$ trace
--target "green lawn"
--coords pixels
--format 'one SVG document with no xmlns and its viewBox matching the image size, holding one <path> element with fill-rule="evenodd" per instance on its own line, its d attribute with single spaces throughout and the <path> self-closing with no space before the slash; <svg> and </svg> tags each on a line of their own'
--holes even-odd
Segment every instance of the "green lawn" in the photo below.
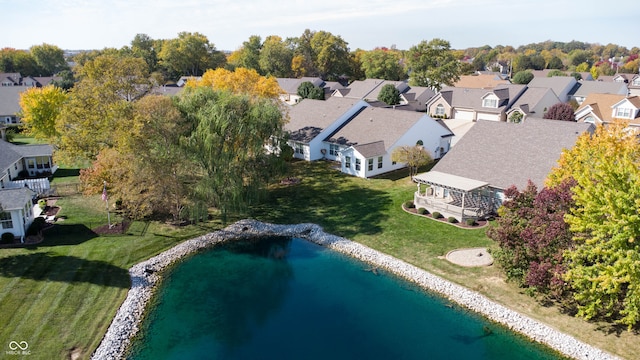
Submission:
<svg viewBox="0 0 640 360">
<path fill-rule="evenodd" d="M 125 297 L 129 284 L 127 269 L 134 264 L 150 257 L 184 240 L 223 227 L 219 222 L 176 229 L 160 223 L 134 222 L 126 235 L 96 236 L 90 229 L 106 223 L 105 207 L 98 197 L 70 196 L 58 201 L 64 221 L 48 233 L 44 243 L 29 249 L 0 249 L 0 323 L 4 325 L 0 333 L 0 344 L 7 344 L 11 341 L 28 341 L 31 352 L 30 359 L 68 358 L 73 350 L 86 359 L 99 343 L 117 309 Z M 598 326 L 562 314 L 554 307 L 542 307 L 511 284 L 505 282 L 497 267 L 465 268 L 450 264 L 441 258 L 450 250 L 462 247 L 495 246 L 484 234 L 485 229 L 467 230 L 406 213 L 401 208 L 402 202 L 412 199 L 416 186 L 407 177 L 367 180 L 347 176 L 329 168 L 329 163 L 295 162 L 290 175 L 302 179 L 301 184 L 289 186 L 275 185 L 270 188 L 267 198 L 242 216 L 282 224 L 308 222 L 320 224 L 328 232 L 346 237 L 399 258 L 480 292 L 497 301 L 616 354 L 629 358 L 640 352 L 637 336 L 626 332 L 608 334 L 608 326 L 598 331 Z M 75 174 L 71 170 L 65 181 L 74 181 Z"/>
</svg>

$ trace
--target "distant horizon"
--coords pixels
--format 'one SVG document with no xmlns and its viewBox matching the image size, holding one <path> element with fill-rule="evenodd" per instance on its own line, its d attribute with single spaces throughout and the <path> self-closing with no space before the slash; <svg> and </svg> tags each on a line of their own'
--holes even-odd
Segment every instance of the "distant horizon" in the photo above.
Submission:
<svg viewBox="0 0 640 360">
<path fill-rule="evenodd" d="M 276 0 L 246 0 L 242 1 L 220 0 L 186 0 L 179 3 L 172 0 L 139 0 L 134 2 L 121 0 L 60 0 L 56 1 L 34 0 L 24 1 L 0 0 L 0 10 L 5 17 L 4 28 L 16 30 L 1 35 L 0 46 L 26 50 L 32 46 L 46 43 L 70 50 L 91 50 L 122 47 L 130 44 L 137 33 L 146 34 L 154 39 L 173 39 L 182 31 L 202 33 L 218 50 L 235 51 L 252 35 L 258 35 L 264 40 L 267 36 L 298 37 L 307 29 L 314 31 L 327 31 L 344 39 L 352 50 L 395 46 L 399 49 L 406 50 L 424 40 L 439 38 L 449 41 L 453 49 L 499 45 L 516 47 L 551 40 L 561 42 L 579 41 L 605 45 L 612 43 L 629 49 L 640 45 L 638 35 L 640 28 L 635 13 L 627 10 L 638 8 L 634 0 L 619 0 L 612 6 L 596 6 L 575 0 L 539 0 L 532 6 L 530 1 L 518 0 L 507 2 L 496 0 L 434 0 L 423 2 L 397 0 L 391 3 L 381 0 L 327 0 L 319 2 L 290 1 L 284 6 Z"/>
</svg>

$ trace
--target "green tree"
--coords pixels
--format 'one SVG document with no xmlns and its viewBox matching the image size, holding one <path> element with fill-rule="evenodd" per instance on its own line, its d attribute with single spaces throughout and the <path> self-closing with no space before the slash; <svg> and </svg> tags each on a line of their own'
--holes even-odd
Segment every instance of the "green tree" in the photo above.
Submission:
<svg viewBox="0 0 640 360">
<path fill-rule="evenodd" d="M 158 60 L 158 56 L 156 46 L 157 42 L 152 39 L 149 35 L 145 34 L 136 34 L 134 38 L 131 42 L 131 49 L 134 56 L 142 58 L 147 63 L 149 73 L 153 72 L 157 70 Z"/>
<path fill-rule="evenodd" d="M 417 45 L 412 46 L 409 50 L 406 58 L 408 69 L 410 76 L 410 84 L 416 86 L 425 86 L 439 91 L 445 85 L 452 85 L 460 78 L 460 63 L 455 57 L 451 49 L 448 41 L 436 38 L 428 42 L 423 41 Z"/>
<path fill-rule="evenodd" d="M 348 74 L 350 68 L 348 43 L 339 36 L 334 35 L 329 32 L 323 31 L 314 32 L 310 42 L 311 48 L 314 55 L 315 68 L 317 69 L 317 74 L 321 79 L 336 81 Z"/>
<path fill-rule="evenodd" d="M 378 95 L 377 100 L 381 101 L 389 105 L 395 105 L 399 104 L 401 99 L 400 97 L 400 93 L 394 85 L 390 84 L 387 84 L 383 86 Z"/>
<path fill-rule="evenodd" d="M 39 68 L 33 56 L 29 53 L 23 50 L 18 50 L 11 48 L 4 48 L 0 50 L 0 72 L 9 73 L 19 73 L 23 76 L 39 76 Z"/>
<path fill-rule="evenodd" d="M 417 172 L 419 167 L 427 165 L 434 161 L 429 153 L 425 150 L 423 146 L 415 145 L 417 146 L 403 146 L 395 148 L 392 153 L 391 156 L 392 161 L 400 163 L 405 163 L 409 170 L 409 176 L 411 177 L 418 173 Z"/>
<path fill-rule="evenodd" d="M 121 202 L 123 211 L 126 216 L 133 219 L 141 219 L 151 215 L 160 216 L 171 216 L 174 221 L 178 220 L 185 208 L 191 204 L 189 197 L 189 185 L 193 183 L 194 173 L 188 157 L 180 145 L 180 139 L 188 134 L 189 128 L 170 97 L 159 95 L 149 95 L 134 103 L 129 125 L 114 147 L 102 149 L 90 168 L 82 170 L 80 178 L 86 194 L 93 194 L 101 192 L 103 181 L 107 181 L 110 195 Z"/>
<path fill-rule="evenodd" d="M 54 45 L 44 43 L 41 45 L 36 45 L 31 47 L 29 51 L 33 57 L 38 67 L 40 76 L 52 76 L 63 70 L 67 70 L 69 68 L 65 59 L 63 50 Z"/>
<path fill-rule="evenodd" d="M 293 56 L 293 50 L 278 36 L 273 35 L 266 38 L 263 44 L 260 53 L 258 62 L 265 75 L 269 75 L 275 77 L 284 78 L 293 76 L 291 68 Z"/>
<path fill-rule="evenodd" d="M 515 111 L 508 117 L 509 122 L 516 123 L 520 123 L 522 120 L 524 116 L 520 111 Z"/>
<path fill-rule="evenodd" d="M 200 76 L 208 69 L 214 69 L 224 65 L 226 61 L 225 55 L 215 49 L 214 44 L 210 43 L 206 36 L 199 33 L 180 32 L 177 39 L 166 40 L 159 54 L 160 64 L 164 67 L 175 77 L 191 75 L 192 76 Z"/>
<path fill-rule="evenodd" d="M 560 70 L 554 69 L 550 71 L 549 71 L 547 75 L 547 77 L 562 76 L 567 76 L 567 74 Z"/>
<path fill-rule="evenodd" d="M 564 65 L 561 59 L 557 56 L 553 56 L 547 65 L 547 69 L 555 69 L 562 70 L 564 69 Z"/>
<path fill-rule="evenodd" d="M 384 48 L 379 48 L 363 53 L 360 58 L 362 63 L 362 70 L 364 71 L 366 78 L 373 79 L 380 79 L 397 81 L 406 79 L 406 73 L 401 62 L 402 56 L 400 52 L 391 50 Z"/>
<path fill-rule="evenodd" d="M 260 55 L 262 47 L 262 40 L 260 36 L 256 35 L 251 35 L 247 41 L 244 41 L 242 47 L 236 51 L 233 58 L 234 60 L 232 65 L 236 67 L 241 67 L 256 70 L 259 74 L 263 74 L 259 63 Z"/>
<path fill-rule="evenodd" d="M 56 130 L 56 123 L 63 105 L 67 100 L 68 96 L 65 91 L 52 85 L 49 85 L 42 88 L 32 87 L 20 94 L 21 118 L 26 127 L 28 133 L 38 139 L 54 141 L 58 134 Z"/>
<path fill-rule="evenodd" d="M 193 130 L 184 143 L 194 162 L 193 170 L 198 176 L 194 189 L 196 195 L 207 204 L 220 210 L 225 223 L 230 212 L 240 212 L 259 199 L 263 189 L 282 169 L 283 161 L 276 155 L 265 152 L 265 145 L 276 146 L 283 135 L 283 115 L 278 105 L 274 100 L 240 95 L 233 95 L 228 92 L 219 92 L 207 87 L 199 87 L 192 90 L 188 89 L 178 100 L 177 106 Z"/>
<path fill-rule="evenodd" d="M 566 253 L 568 268 L 566 278 L 574 292 L 574 297 L 578 304 L 578 315 L 588 319 L 601 318 L 627 325 L 630 329 L 640 321 L 640 234 L 640 216 L 638 212 L 640 205 L 640 144 L 635 136 L 625 130 L 627 123 L 615 122 L 607 127 L 598 126 L 593 134 L 583 134 L 574 147 L 563 152 L 558 166 L 552 173 L 548 182 L 553 184 L 572 177 L 578 183 L 572 190 L 576 206 L 565 218 L 574 234 L 575 250 Z"/>
<path fill-rule="evenodd" d="M 131 108 L 131 102 L 144 96 L 151 88 L 147 64 L 140 58 L 109 55 L 101 55 L 77 68 L 80 80 L 70 92 L 69 99 L 62 108 L 59 119 L 56 123 L 56 130 L 60 135 L 57 142 L 59 150 L 58 154 L 65 160 L 94 160 L 102 148 L 113 147 L 117 140 L 116 135 L 121 128 L 127 126 Z"/>
<path fill-rule="evenodd" d="M 519 71 L 513 76 L 512 81 L 515 84 L 528 84 L 534 77 L 533 73 L 530 71 Z"/>
<path fill-rule="evenodd" d="M 297 90 L 297 94 L 303 99 L 309 98 L 310 99 L 324 100 L 325 98 L 324 90 L 320 88 L 315 86 L 309 81 L 304 81 L 306 82 L 301 83 Z"/>
</svg>

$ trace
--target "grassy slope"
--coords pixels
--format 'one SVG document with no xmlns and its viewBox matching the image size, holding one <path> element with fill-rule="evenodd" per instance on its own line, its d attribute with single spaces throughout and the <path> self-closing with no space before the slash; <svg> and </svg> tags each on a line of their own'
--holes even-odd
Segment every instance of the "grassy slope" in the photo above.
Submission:
<svg viewBox="0 0 640 360">
<path fill-rule="evenodd" d="M 0 249 L 0 344 L 7 344 L 11 341 L 28 341 L 31 353 L 30 359 L 68 358 L 71 349 L 76 349 L 86 359 L 100 341 L 118 307 L 125 297 L 129 284 L 127 270 L 131 265 L 150 257 L 186 239 L 222 227 L 218 222 L 199 227 L 191 226 L 178 230 L 156 223 L 134 223 L 126 235 L 95 237 L 88 229 L 105 223 L 104 204 L 96 197 L 69 197 L 59 201 L 65 221 L 48 235 L 44 243 L 30 249 Z M 640 352 L 637 336 L 626 332 L 617 335 L 595 330 L 598 326 L 557 313 L 557 309 L 541 307 L 515 287 L 506 283 L 496 267 L 478 268 L 461 268 L 438 258 L 450 250 L 461 247 L 494 246 L 481 230 L 464 230 L 406 213 L 401 210 L 401 203 L 412 198 L 416 186 L 406 178 L 394 180 L 365 180 L 346 176 L 329 168 L 327 163 L 310 164 L 299 162 L 294 164 L 292 175 L 302 179 L 301 184 L 293 186 L 273 186 L 268 197 L 261 205 L 254 206 L 248 215 L 263 221 L 282 223 L 314 222 L 323 226 L 325 230 L 354 240 L 399 258 L 483 293 L 493 299 L 597 346 L 630 359 Z M 74 180 L 72 175 L 61 182 Z"/>
</svg>

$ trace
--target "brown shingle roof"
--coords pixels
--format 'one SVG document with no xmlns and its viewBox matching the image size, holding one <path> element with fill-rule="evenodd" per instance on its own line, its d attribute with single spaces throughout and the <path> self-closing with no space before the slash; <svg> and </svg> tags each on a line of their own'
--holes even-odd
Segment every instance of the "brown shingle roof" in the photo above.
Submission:
<svg viewBox="0 0 640 360">
<path fill-rule="evenodd" d="M 454 85 L 454 87 L 466 88 L 485 89 L 492 89 L 499 85 L 503 84 L 507 84 L 511 83 L 507 80 L 502 79 L 498 76 L 493 74 L 480 74 L 478 75 L 466 75 L 460 76 L 460 78 Z"/>
<path fill-rule="evenodd" d="M 582 104 L 574 113 L 577 113 L 589 106 L 592 108 L 592 112 L 600 119 L 605 122 L 612 122 L 614 119 L 612 115 L 612 106 L 622 100 L 625 99 L 625 95 L 611 94 L 605 94 L 593 93 L 588 95 Z"/>
<path fill-rule="evenodd" d="M 530 178 L 541 189 L 548 174 L 557 163 L 563 149 L 572 147 L 580 134 L 593 128 L 591 124 L 554 120 L 545 120 L 534 118 L 529 118 L 520 124 L 479 120 L 454 147 L 434 166 L 432 170 L 486 182 L 495 187 L 505 189 L 514 184 L 522 190 Z"/>
</svg>

